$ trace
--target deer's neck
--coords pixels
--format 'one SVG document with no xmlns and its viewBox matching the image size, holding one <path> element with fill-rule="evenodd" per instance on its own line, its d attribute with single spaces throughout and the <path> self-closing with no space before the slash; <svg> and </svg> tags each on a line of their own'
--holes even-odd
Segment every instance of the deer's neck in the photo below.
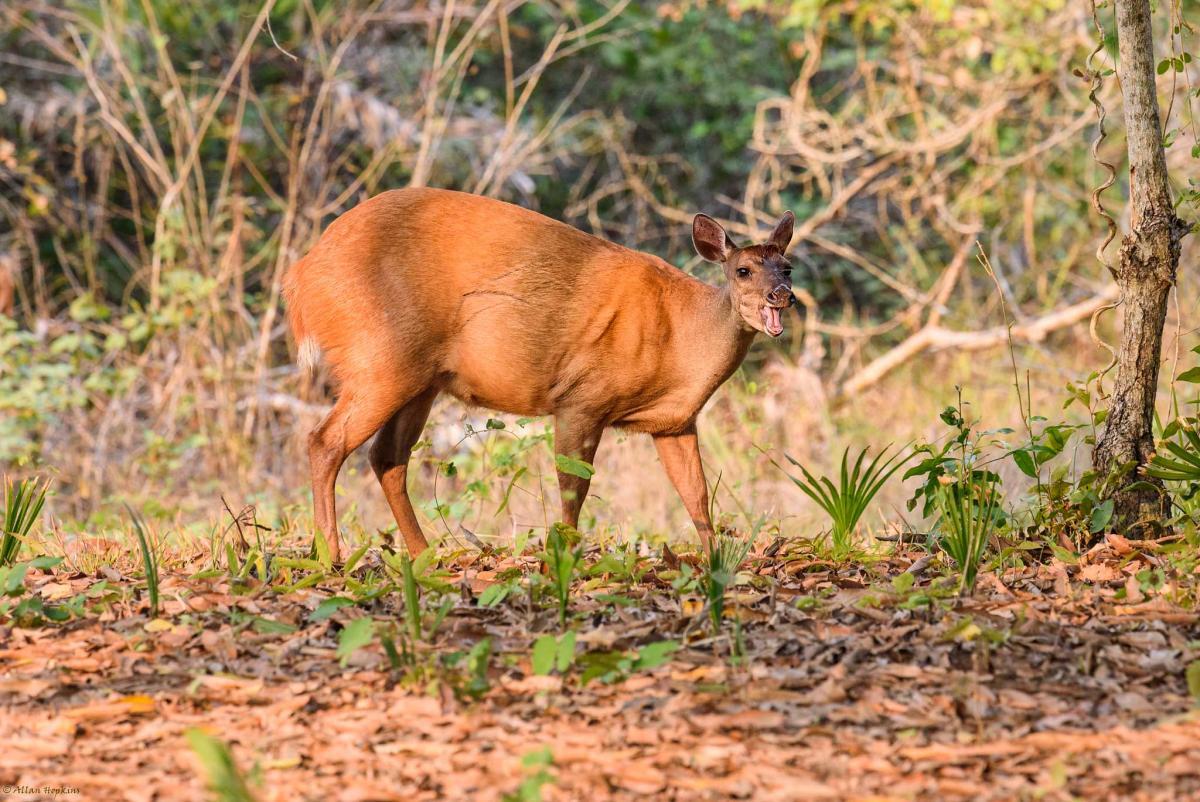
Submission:
<svg viewBox="0 0 1200 802">
<path fill-rule="evenodd" d="M 756 332 L 747 325 L 735 308 L 729 289 L 706 286 L 707 292 L 703 302 L 697 304 L 696 314 L 691 318 L 695 323 L 685 334 L 688 341 L 688 349 L 694 356 L 697 374 L 716 382 L 712 389 L 729 377 L 743 361 Z"/>
</svg>

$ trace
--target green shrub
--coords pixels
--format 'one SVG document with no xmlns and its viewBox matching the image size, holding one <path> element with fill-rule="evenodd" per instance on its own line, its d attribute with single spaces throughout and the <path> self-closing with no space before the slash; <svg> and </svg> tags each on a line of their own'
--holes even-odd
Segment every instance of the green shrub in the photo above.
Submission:
<svg viewBox="0 0 1200 802">
<path fill-rule="evenodd" d="M 909 459 L 901 450 L 887 456 L 891 446 L 885 448 L 864 468 L 867 449 L 861 450 L 851 469 L 848 462 L 848 448 L 843 452 L 837 484 L 823 476 L 818 479 L 792 457 L 785 455 L 789 462 L 801 470 L 803 479 L 785 473 L 792 482 L 822 508 L 830 518 L 831 524 L 830 534 L 835 555 L 840 558 L 848 555 L 853 546 L 853 535 L 862 516 L 871 502 L 885 483 Z"/>
</svg>

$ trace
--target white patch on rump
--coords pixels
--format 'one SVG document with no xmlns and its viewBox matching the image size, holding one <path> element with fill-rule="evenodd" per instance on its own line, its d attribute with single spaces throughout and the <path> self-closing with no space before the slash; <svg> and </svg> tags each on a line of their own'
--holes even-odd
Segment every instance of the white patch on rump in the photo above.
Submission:
<svg viewBox="0 0 1200 802">
<path fill-rule="evenodd" d="M 314 337 L 308 336 L 303 339 L 298 346 L 297 359 L 297 364 L 302 373 L 307 374 L 311 374 L 316 370 L 321 358 L 321 349 Z"/>
</svg>

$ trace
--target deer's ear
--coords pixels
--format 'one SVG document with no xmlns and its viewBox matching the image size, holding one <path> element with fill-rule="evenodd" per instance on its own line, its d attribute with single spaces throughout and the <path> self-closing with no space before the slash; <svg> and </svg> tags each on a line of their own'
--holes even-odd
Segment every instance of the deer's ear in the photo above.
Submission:
<svg viewBox="0 0 1200 802">
<path fill-rule="evenodd" d="M 785 253 L 789 247 L 792 239 L 795 219 L 794 214 L 790 211 L 786 211 L 771 234 L 769 242 L 777 248 L 781 253 Z"/>
<path fill-rule="evenodd" d="M 710 262 L 723 263 L 729 256 L 735 247 L 722 226 L 709 216 L 702 214 L 696 214 L 693 223 L 692 238 L 695 249 L 701 257 Z"/>
</svg>

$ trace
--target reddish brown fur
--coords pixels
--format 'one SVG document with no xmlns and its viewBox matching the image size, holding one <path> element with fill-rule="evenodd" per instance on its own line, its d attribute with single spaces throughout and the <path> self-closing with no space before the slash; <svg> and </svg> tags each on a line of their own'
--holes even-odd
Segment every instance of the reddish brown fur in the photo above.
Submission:
<svg viewBox="0 0 1200 802">
<path fill-rule="evenodd" d="M 16 273 L 13 261 L 8 259 L 0 259 L 0 316 L 15 317 L 15 291 Z"/>
<path fill-rule="evenodd" d="M 687 275 L 654 256 L 620 247 L 525 209 L 483 197 L 431 188 L 385 192 L 334 220 L 313 250 L 291 268 L 284 281 L 290 322 L 303 356 L 320 349 L 341 386 L 336 405 L 309 437 L 316 523 L 339 554 L 333 484 L 345 456 L 378 432 L 369 456 L 410 552 L 427 546 L 406 491 L 407 462 L 436 395 L 445 391 L 466 403 L 522 415 L 555 415 L 556 452 L 592 461 L 604 427 L 617 426 L 653 434 L 663 463 L 706 545 L 712 531 L 695 427 L 697 414 L 714 391 L 737 368 L 768 315 L 761 307 L 781 308 L 791 302 L 785 250 L 792 234 L 792 216 L 788 213 L 766 245 L 737 250 L 716 222 L 698 215 L 692 235 L 702 256 L 723 264 L 730 286 L 720 290 Z M 588 489 L 588 480 L 559 473 L 563 520 L 574 527 Z"/>
</svg>

